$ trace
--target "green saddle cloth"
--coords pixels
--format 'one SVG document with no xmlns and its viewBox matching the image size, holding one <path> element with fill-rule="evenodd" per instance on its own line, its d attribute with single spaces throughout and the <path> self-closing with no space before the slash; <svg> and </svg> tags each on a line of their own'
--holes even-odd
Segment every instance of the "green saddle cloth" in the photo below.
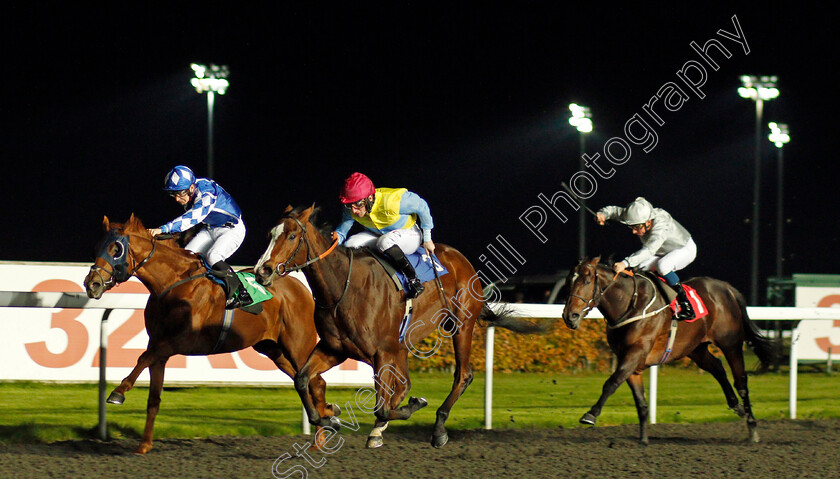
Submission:
<svg viewBox="0 0 840 479">
<path fill-rule="evenodd" d="M 251 304 L 255 304 L 260 303 L 273 297 L 271 293 L 263 286 L 257 282 L 254 274 L 249 272 L 237 272 L 238 277 L 252 298 Z"/>
</svg>

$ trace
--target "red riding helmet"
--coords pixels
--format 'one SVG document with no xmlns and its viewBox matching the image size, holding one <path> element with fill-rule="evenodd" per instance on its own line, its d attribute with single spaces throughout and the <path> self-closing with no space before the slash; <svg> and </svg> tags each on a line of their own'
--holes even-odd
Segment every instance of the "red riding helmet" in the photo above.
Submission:
<svg viewBox="0 0 840 479">
<path fill-rule="evenodd" d="M 362 199 L 366 198 L 375 193 L 375 188 L 373 183 L 368 177 L 361 173 L 355 172 L 346 179 L 339 198 L 343 204 L 347 204 L 356 202 Z"/>
</svg>

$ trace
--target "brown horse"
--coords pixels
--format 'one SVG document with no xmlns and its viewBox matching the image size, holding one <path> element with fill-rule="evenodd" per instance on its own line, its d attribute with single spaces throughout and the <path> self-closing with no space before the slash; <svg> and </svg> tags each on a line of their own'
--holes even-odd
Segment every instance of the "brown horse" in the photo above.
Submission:
<svg viewBox="0 0 840 479">
<path fill-rule="evenodd" d="M 485 304 L 482 286 L 475 270 L 466 258 L 451 246 L 436 244 L 435 254 L 448 273 L 436 279 L 436 287 L 429 287 L 413 301 L 413 315 L 403 342 L 399 341 L 399 328 L 406 309 L 406 298 L 375 258 L 366 252 L 343 247 L 331 248 L 331 241 L 312 224 L 314 206 L 303 210 L 287 209 L 277 226 L 272 229 L 270 245 L 255 267 L 256 278 L 263 284 L 270 284 L 274 276 L 282 277 L 293 270 L 303 270 L 316 299 L 316 327 L 321 340 L 294 380 L 312 425 L 328 425 L 305 392 L 310 380 L 349 357 L 373 366 L 375 374 L 376 408 L 371 407 L 376 417 L 374 428 L 368 439 L 367 448 L 382 446 L 381 434 L 390 420 L 406 419 L 428 403 L 422 398 L 409 398 L 407 405 L 399 406 L 409 390 L 408 353 L 428 358 L 440 344 L 429 350 L 419 351 L 417 344 L 437 329 L 443 337 L 452 337 L 455 355 L 455 372 L 452 390 L 437 412 L 431 443 L 437 448 L 449 441 L 444 425 L 452 407 L 474 378 L 469 364 L 474 325 L 479 318 L 493 325 L 527 333 L 540 330 L 534 323 L 511 317 L 509 312 L 494 313 Z"/>
<path fill-rule="evenodd" d="M 597 307 L 606 320 L 608 343 L 618 359 L 618 367 L 605 383 L 599 400 L 579 421 L 584 424 L 594 425 L 606 401 L 623 382 L 627 381 L 632 391 L 640 424 L 640 442 L 648 445 L 648 407 L 644 394 L 642 372 L 649 367 L 688 356 L 702 369 L 712 374 L 722 387 L 728 406 L 741 417 L 746 417 L 750 440 L 757 443 L 759 439 L 749 397 L 743 354 L 744 341 L 750 345 L 764 366 L 772 363 L 773 347 L 747 315 L 745 298 L 729 283 L 707 277 L 693 278 L 685 282 L 696 290 L 709 310 L 709 314 L 692 322 L 672 322 L 672 313 L 653 280 L 640 275 L 617 275 L 607 266 L 599 263 L 599 258 L 581 261 L 569 274 L 566 285 L 569 294 L 562 316 L 568 328 L 575 330 L 590 310 Z M 723 353 L 730 367 L 738 395 L 733 390 L 721 361 L 707 349 L 710 343 L 718 347 Z M 744 404 L 739 403 L 738 394 Z"/>
<path fill-rule="evenodd" d="M 106 216 L 103 223 L 106 233 L 100 244 L 94 264 L 84 282 L 89 297 L 99 299 L 104 292 L 134 275 L 148 288 L 150 295 L 145 311 L 145 322 L 149 340 L 146 351 L 141 354 L 134 369 L 109 396 L 108 403 L 121 404 L 143 370 L 149 367 L 150 383 L 146 422 L 142 440 L 135 452 L 143 454 L 152 449 L 154 420 L 158 412 L 166 362 L 173 355 L 204 355 L 231 352 L 251 347 L 269 358 L 284 372 L 292 378 L 308 358 L 317 341 L 313 318 L 314 300 L 305 286 L 295 278 L 286 278 L 269 288 L 273 298 L 262 303 L 263 309 L 258 316 L 236 309 L 230 322 L 225 323 L 225 294 L 221 287 L 206 277 L 207 268 L 197 255 L 181 248 L 171 239 L 152 238 L 139 220 L 132 215 L 126 224 L 110 223 Z M 340 412 L 324 402 L 325 383 L 320 376 L 315 376 L 308 392 L 318 411 L 329 417 Z"/>
</svg>

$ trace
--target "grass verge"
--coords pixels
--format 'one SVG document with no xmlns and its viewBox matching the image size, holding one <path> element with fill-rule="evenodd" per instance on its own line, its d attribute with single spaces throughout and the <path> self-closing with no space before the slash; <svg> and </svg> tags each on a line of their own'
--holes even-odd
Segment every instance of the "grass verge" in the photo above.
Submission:
<svg viewBox="0 0 840 479">
<path fill-rule="evenodd" d="M 294 388 L 236 387 L 165 387 L 155 427 L 155 438 L 297 434 L 301 432 L 301 406 Z M 98 386 L 94 384 L 57 385 L 26 382 L 0 382 L 0 443 L 24 443 L 93 438 L 97 436 Z M 608 374 L 496 373 L 494 377 L 493 406 L 493 429 L 560 427 L 583 427 L 576 421 L 597 399 Z M 726 406 L 720 387 L 711 376 L 692 368 L 665 367 L 659 371 L 657 423 L 706 423 L 740 420 Z M 797 418 L 840 418 L 840 376 L 814 372 L 799 371 Z M 787 374 L 769 373 L 750 377 L 750 389 L 755 415 L 760 420 L 789 418 L 789 378 Z M 452 377 L 449 373 L 412 373 L 412 394 L 429 399 L 429 407 L 419 411 L 407 422 L 393 421 L 389 430 L 430 428 L 435 419 L 435 411 L 451 389 Z M 144 426 L 147 388 L 138 387 L 128 393 L 124 405 L 107 405 L 108 436 L 139 438 Z M 447 423 L 449 429 L 475 429 L 484 427 L 484 374 L 478 374 L 473 383 L 456 405 Z M 373 416 L 360 409 L 355 399 L 358 388 L 328 388 L 327 400 L 343 407 L 342 419 L 347 420 L 351 411 L 360 425 L 357 432 L 342 430 L 348 434 L 367 434 L 373 424 Z M 637 418 L 629 388 L 623 385 L 609 400 L 599 420 L 598 425 L 634 424 Z"/>
</svg>

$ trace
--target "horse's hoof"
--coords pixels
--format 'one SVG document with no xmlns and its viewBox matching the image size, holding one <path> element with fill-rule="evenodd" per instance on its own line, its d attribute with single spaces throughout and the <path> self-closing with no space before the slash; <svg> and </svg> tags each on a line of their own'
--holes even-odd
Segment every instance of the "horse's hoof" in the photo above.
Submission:
<svg viewBox="0 0 840 479">
<path fill-rule="evenodd" d="M 596 417 L 592 414 L 588 412 L 583 415 L 579 421 L 582 424 L 591 425 L 595 425 L 596 423 Z"/>
<path fill-rule="evenodd" d="M 414 397 L 411 397 L 408 402 L 409 406 L 411 406 L 415 411 L 423 408 L 428 405 L 428 401 L 422 397 L 418 398 Z"/>
<path fill-rule="evenodd" d="M 440 436 L 433 436 L 431 441 L 431 445 L 436 448 L 439 448 L 445 445 L 448 441 L 448 435 L 449 434 L 445 433 Z"/>
<path fill-rule="evenodd" d="M 382 447 L 383 443 L 383 440 L 382 436 L 371 436 L 367 438 L 366 448 L 371 449 Z"/>
<path fill-rule="evenodd" d="M 136 454 L 143 455 L 150 451 L 152 448 L 152 444 L 148 443 L 142 443 L 138 445 L 138 447 L 133 451 L 135 455 Z"/>
<path fill-rule="evenodd" d="M 337 417 L 333 416 L 332 416 L 328 418 L 327 418 L 325 422 L 328 423 L 324 425 L 324 427 L 328 427 L 338 432 L 341 428 L 341 422 Z"/>
<path fill-rule="evenodd" d="M 106 401 L 107 403 L 120 405 L 124 403 L 125 399 L 125 395 L 115 392 L 117 391 L 113 391 L 109 396 Z"/>
</svg>

